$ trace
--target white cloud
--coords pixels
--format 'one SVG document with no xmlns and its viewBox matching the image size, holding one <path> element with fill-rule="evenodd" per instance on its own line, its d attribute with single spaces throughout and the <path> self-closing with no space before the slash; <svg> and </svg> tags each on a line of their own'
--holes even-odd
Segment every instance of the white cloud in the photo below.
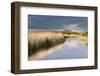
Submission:
<svg viewBox="0 0 100 76">
<path fill-rule="evenodd" d="M 72 24 L 68 25 L 64 25 L 64 29 L 73 30 L 74 28 L 74 30 L 79 26 L 76 24 Z"/>
<path fill-rule="evenodd" d="M 83 29 L 78 26 L 80 25 L 76 24 L 72 24 L 68 25 L 64 25 L 64 29 L 65 29 L 73 31 L 83 31 Z"/>
</svg>

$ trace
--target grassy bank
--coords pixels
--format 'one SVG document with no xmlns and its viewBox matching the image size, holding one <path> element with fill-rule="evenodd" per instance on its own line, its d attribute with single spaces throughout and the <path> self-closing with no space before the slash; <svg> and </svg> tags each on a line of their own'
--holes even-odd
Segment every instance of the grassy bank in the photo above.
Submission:
<svg viewBox="0 0 100 76">
<path fill-rule="evenodd" d="M 66 39 L 61 32 L 54 32 L 44 31 L 46 32 L 42 31 L 44 32 L 37 31 L 31 32 L 33 31 L 29 31 L 28 34 L 28 54 L 29 56 L 36 53 L 37 52 L 43 50 L 48 50 L 48 49 L 53 47 L 62 43 L 64 43 L 64 42 Z"/>
<path fill-rule="evenodd" d="M 35 53 L 39 51 L 44 49 L 48 49 L 62 43 L 64 43 L 65 40 L 67 40 L 63 37 L 64 38 L 50 38 L 52 39 L 47 38 L 44 40 L 40 40 L 37 42 L 32 43 L 32 45 L 29 41 L 28 46 L 28 50 L 29 50 L 28 54 L 30 57 L 30 55 Z"/>
</svg>

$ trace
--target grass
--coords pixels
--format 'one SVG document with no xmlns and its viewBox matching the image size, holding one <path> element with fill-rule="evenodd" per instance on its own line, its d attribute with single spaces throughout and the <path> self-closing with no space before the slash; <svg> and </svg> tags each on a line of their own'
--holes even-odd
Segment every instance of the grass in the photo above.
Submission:
<svg viewBox="0 0 100 76">
<path fill-rule="evenodd" d="M 82 32 L 81 34 L 82 36 L 86 36 L 87 37 L 88 36 L 88 32 Z"/>
<path fill-rule="evenodd" d="M 49 39 L 51 38 L 47 38 L 44 40 L 40 40 L 37 42 L 32 43 L 32 45 L 29 41 L 28 44 L 28 50 L 29 50 L 28 54 L 30 57 L 30 55 L 35 53 L 39 51 L 44 49 L 48 49 L 57 45 L 65 42 L 66 38 L 62 37 L 64 38 L 53 38 Z"/>
<path fill-rule="evenodd" d="M 83 42 L 83 40 L 87 41 L 88 37 L 88 33 L 86 32 L 29 32 L 29 36 L 28 47 L 28 56 L 32 56 L 31 55 L 36 53 L 37 52 L 38 52 L 42 50 L 48 50 L 50 48 L 65 42 L 65 40 L 71 36 L 71 35 L 79 37 Z"/>
</svg>

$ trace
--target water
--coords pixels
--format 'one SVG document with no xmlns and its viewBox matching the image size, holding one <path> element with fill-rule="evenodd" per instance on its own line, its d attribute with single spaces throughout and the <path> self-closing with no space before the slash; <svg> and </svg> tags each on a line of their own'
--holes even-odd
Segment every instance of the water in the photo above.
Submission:
<svg viewBox="0 0 100 76">
<path fill-rule="evenodd" d="M 54 49 L 54 51 L 50 54 L 47 55 L 40 58 L 39 60 L 49 60 L 62 59 L 73 59 L 86 58 L 88 57 L 88 49 L 86 45 L 87 44 L 83 44 L 85 43 L 80 40 L 81 39 L 74 38 L 70 38 L 66 39 L 66 40 L 63 46 L 61 47 L 63 48 Z"/>
</svg>

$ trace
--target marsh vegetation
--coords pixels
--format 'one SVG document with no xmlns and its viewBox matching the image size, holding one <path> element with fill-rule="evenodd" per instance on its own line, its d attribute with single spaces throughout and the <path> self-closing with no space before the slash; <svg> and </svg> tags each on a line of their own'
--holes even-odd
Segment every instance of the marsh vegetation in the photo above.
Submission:
<svg viewBox="0 0 100 76">
<path fill-rule="evenodd" d="M 76 37 L 80 39 L 81 41 L 85 42 L 86 46 L 88 44 L 87 41 L 88 37 L 88 33 L 86 32 L 72 32 L 58 31 L 60 32 L 55 31 L 49 32 L 51 31 L 36 31 L 32 32 L 34 31 L 29 31 L 28 34 L 28 56 L 30 57 L 32 55 L 37 54 L 35 53 L 39 52 L 43 50 L 45 50 L 49 51 L 47 50 L 53 47 L 55 47 L 60 44 L 63 44 L 66 40 L 67 39 L 71 37 L 73 38 Z"/>
</svg>

